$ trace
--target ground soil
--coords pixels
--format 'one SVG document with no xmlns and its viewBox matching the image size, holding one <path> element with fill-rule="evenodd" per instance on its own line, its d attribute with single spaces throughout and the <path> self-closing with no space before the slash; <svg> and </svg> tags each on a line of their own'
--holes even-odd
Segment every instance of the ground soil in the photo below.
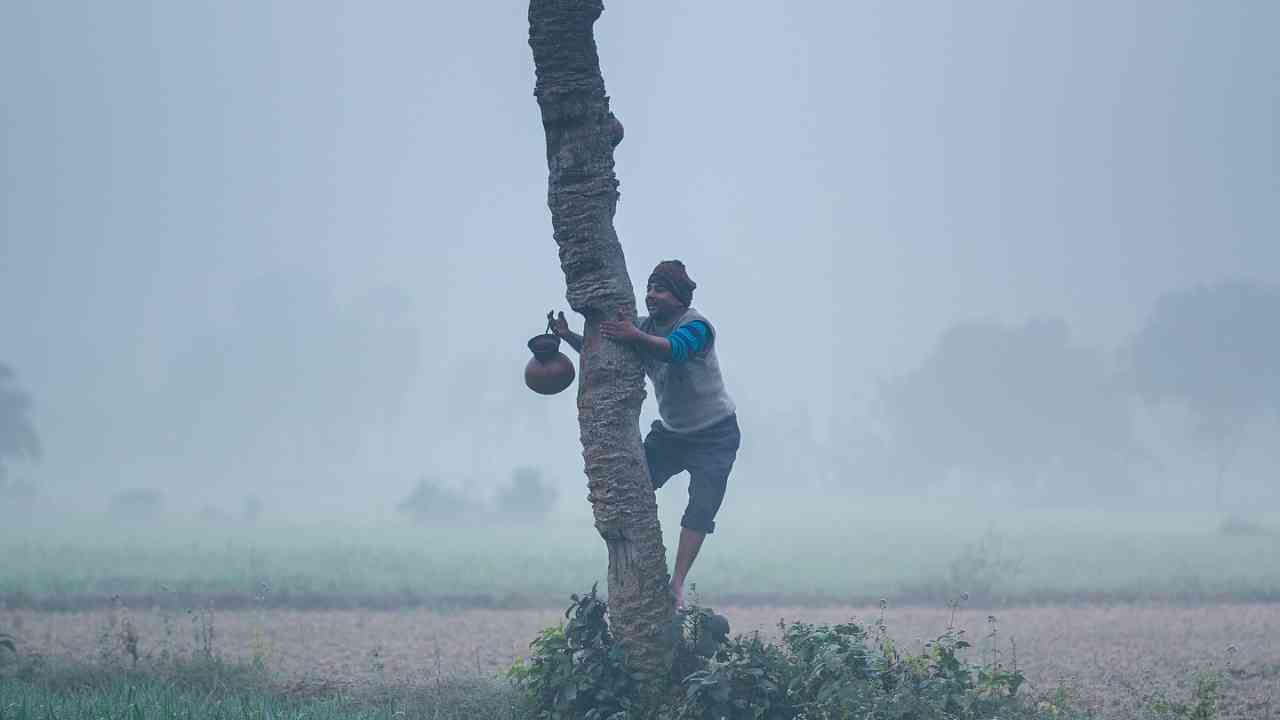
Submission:
<svg viewBox="0 0 1280 720">
<path fill-rule="evenodd" d="M 250 662 L 258 658 L 275 681 L 285 687 L 350 689 L 428 685 L 454 676 L 491 677 L 524 655 L 536 632 L 563 619 L 555 609 L 371 610 L 242 610 L 193 613 L 158 609 L 117 608 L 72 612 L 0 609 L 0 627 L 17 635 L 24 651 L 105 663 L 131 664 L 124 637 L 132 624 L 143 664 L 165 655 L 189 655 L 206 649 L 224 658 Z M 1135 717 L 1135 708 L 1156 692 L 1184 702 L 1192 697 L 1197 677 L 1216 672 L 1222 679 L 1219 718 L 1280 719 L 1280 604 L 1227 604 L 1196 607 L 1135 605 L 1014 608 L 995 611 L 995 625 L 988 620 L 991 610 L 955 611 L 954 622 L 974 644 L 974 661 L 990 660 L 990 629 L 997 628 L 1002 663 L 1017 661 L 1037 691 L 1067 686 L 1075 697 L 1107 717 Z M 730 619 L 735 633 L 755 631 L 776 637 L 780 620 L 811 622 L 875 621 L 881 610 L 862 607 L 718 607 Z M 892 638 L 914 651 L 954 621 L 948 608 L 889 608 L 883 615 Z"/>
</svg>

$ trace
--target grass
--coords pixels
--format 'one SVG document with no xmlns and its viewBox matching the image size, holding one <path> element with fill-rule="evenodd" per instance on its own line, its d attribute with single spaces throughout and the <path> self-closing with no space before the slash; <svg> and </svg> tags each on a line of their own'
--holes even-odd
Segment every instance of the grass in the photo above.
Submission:
<svg viewBox="0 0 1280 720">
<path fill-rule="evenodd" d="M 364 695 L 329 693 L 296 695 L 285 692 L 244 685 L 211 686 L 179 682 L 159 677 L 136 674 L 96 678 L 71 685 L 57 685 L 43 681 L 0 679 L 0 720 L 70 720 L 77 717 L 98 720 L 179 720 L 402 720 L 408 716 L 439 720 L 523 718 L 515 692 L 499 682 L 457 684 L 426 690 Z"/>
<path fill-rule="evenodd" d="M 94 671 L 81 672 L 54 678 L 22 679 L 0 678 L 0 720 L 341 720 L 403 720 L 407 718 L 427 718 L 431 720 L 524 720 L 529 717 L 516 691 L 501 680 L 461 682 L 430 688 L 357 693 L 335 691 L 293 692 L 265 687 L 237 671 L 178 678 L 136 673 L 105 674 Z M 1030 704 L 1024 717 L 1060 720 L 1084 720 L 1093 714 L 1047 703 Z M 1151 705 L 1151 720 L 1173 720 L 1192 717 L 1214 718 L 1214 714 L 1199 716 L 1158 710 Z"/>
<path fill-rule="evenodd" d="M 706 602 L 872 603 L 885 596 L 897 607 L 914 602 L 938 605 L 966 591 L 970 605 L 1087 600 L 1138 601 L 1280 600 L 1279 516 L 1254 516 L 1247 532 L 1220 532 L 1223 517 L 1212 513 L 1033 511 L 966 506 L 955 502 L 863 503 L 847 498 L 773 499 L 749 507 L 725 507 L 717 534 L 707 543 L 692 578 Z M 195 620 L 161 608 L 205 608 L 193 596 L 204 596 L 219 612 L 218 641 L 228 643 L 243 634 L 235 607 L 262 610 L 245 648 L 266 637 L 269 659 L 299 648 L 269 646 L 288 629 L 267 608 L 432 605 L 562 607 L 565 595 L 603 580 L 607 556 L 584 503 L 537 525 L 416 528 L 387 523 L 298 525 L 272 528 L 200 528 L 177 522 L 167 527 L 112 527 L 93 519 L 68 517 L 0 528 L 0 608 L 110 606 L 112 595 L 124 595 L 143 634 L 144 654 L 165 646 L 172 625 L 181 636 Z M 366 638 L 369 648 L 327 633 L 323 649 L 304 651 L 298 662 L 332 668 L 319 651 L 352 655 L 364 669 L 338 684 L 268 684 L 261 672 L 221 663 L 194 663 L 215 653 L 187 652 L 185 661 L 161 672 L 128 670 L 117 647 L 115 668 L 49 668 L 19 676 L 0 672 L 0 720 L 84 717 L 133 719 L 156 718 L 517 718 L 514 692 L 501 681 L 481 672 L 466 677 L 387 686 L 357 680 L 431 665 L 426 647 L 451 648 L 446 631 L 397 626 L 384 639 Z M 72 640 L 71 615 L 14 612 L 0 621 L 29 623 L 20 633 L 54 647 Z M 682 492 L 659 494 L 669 554 L 674 550 Z M 440 612 L 439 623 L 459 624 L 459 633 L 497 632 L 493 618 Z M 1239 681 L 1263 686 L 1275 675 L 1268 656 L 1252 661 Z M 344 619 L 366 636 L 398 617 L 392 612 Z M 1231 701 L 1254 704 L 1229 717 L 1272 717 L 1271 698 Z M 480 650 L 461 642 L 459 667 L 480 664 Z M 1186 717 L 1154 709 L 1158 700 L 1139 697 L 1146 718 Z M 499 641 L 523 649 L 536 627 Z M 1038 655 L 1059 653 L 1028 641 L 1024 649 Z M 1149 678 L 1125 671 L 1139 689 L 1148 688 Z M 125 637 L 119 625 L 97 633 Z M 98 612 L 80 622 L 103 623 Z M 1166 644 L 1153 655 L 1176 654 Z M 49 617 L 51 630 L 35 629 Z M 96 657 L 91 641 L 84 657 Z"/>
<path fill-rule="evenodd" d="M 180 652 L 165 659 L 149 656 L 134 664 L 122 653 L 98 653 L 82 659 L 45 655 L 24 647 L 22 655 L 0 657 L 0 720 L 64 720 L 70 718 L 141 720 L 145 718 L 302 720 L 434 718 L 444 720 L 467 718 L 527 718 L 515 689 L 494 674 L 455 667 L 447 672 L 431 671 L 429 654 L 420 654 L 420 671 L 404 677 L 347 677 L 322 673 L 299 676 L 276 672 L 273 663 L 260 664 L 194 652 Z M 1069 720 L 1098 719 L 1199 720 L 1265 720 L 1277 716 L 1267 678 L 1251 676 L 1270 667 L 1253 662 L 1231 671 L 1204 665 L 1201 654 L 1182 647 L 1162 646 L 1182 656 L 1170 668 L 1136 668 L 1125 662 L 1124 653 L 1113 653 L 1102 644 L 1068 662 L 1084 672 L 1076 683 L 1069 678 L 1025 690 L 1023 712 L 999 717 Z M 1060 626 L 1040 644 L 1019 642 L 1019 664 L 1058 664 L 1066 660 L 1059 636 L 1065 626 Z M 340 640 L 300 649 L 310 665 L 331 669 L 323 653 L 361 654 L 354 643 Z M 1139 622 L 1150 652 L 1180 633 L 1175 626 Z M 983 664 L 995 662 L 981 632 L 968 633 L 976 646 L 966 654 L 972 663 Z M 947 614 L 933 609 L 925 624 L 935 631 Z M 957 627 L 982 622 L 979 613 L 962 613 Z M 920 646 L 894 640 L 905 652 L 920 650 Z M 900 619 L 920 623 L 909 611 Z M 1021 624 L 1011 616 L 1006 631 Z M 1101 667 L 1090 668 L 1100 657 L 1106 658 Z"/>
<path fill-rule="evenodd" d="M 136 673 L 105 674 L 83 671 L 58 678 L 22 679 L 0 679 L 0 720 L 69 720 L 73 718 L 140 720 L 152 718 L 170 720 L 401 720 L 406 717 L 438 718 L 442 720 L 518 718 L 515 693 L 498 680 L 453 683 L 439 687 L 389 693 L 291 692 L 266 687 L 241 673 L 212 673 L 202 676 L 179 678 Z"/>
<path fill-rule="evenodd" d="M 898 603 L 938 603 L 966 591 L 977 601 L 1008 603 L 1072 600 L 1280 601 L 1280 534 L 1233 535 L 1217 532 L 1221 517 L 1208 513 L 991 511 L 942 503 L 904 508 L 828 500 L 811 507 L 782 509 L 775 503 L 723 513 L 720 530 L 708 542 L 692 577 L 711 601 L 867 602 L 886 597 Z M 429 528 L 316 525 L 261 529 L 123 528 L 79 524 L 6 530 L 0 537 L 0 555 L 7 559 L 0 580 L 0 595 L 11 607 L 106 602 L 112 595 L 149 596 L 155 603 L 190 604 L 190 595 L 221 595 L 220 607 L 253 602 L 267 606 L 324 607 L 451 604 L 507 607 L 558 605 L 566 592 L 603 580 L 607 554 L 585 506 L 539 525 Z M 669 556 L 674 549 L 678 508 L 663 507 Z M 1263 518 L 1268 527 L 1280 527 L 1275 518 Z"/>
</svg>

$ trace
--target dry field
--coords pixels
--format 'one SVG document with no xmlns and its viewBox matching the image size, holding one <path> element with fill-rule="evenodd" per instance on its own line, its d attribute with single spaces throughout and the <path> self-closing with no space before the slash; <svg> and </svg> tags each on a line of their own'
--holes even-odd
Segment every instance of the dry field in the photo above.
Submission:
<svg viewBox="0 0 1280 720">
<path fill-rule="evenodd" d="M 69 613 L 53 613 L 24 610 L 0 612 L 0 626 L 13 629 L 27 647 L 52 656 L 129 664 L 124 638 L 126 623 L 133 625 L 143 663 L 165 653 L 187 655 L 206 648 L 224 658 L 252 662 L 257 657 L 283 688 L 344 689 L 418 686 L 457 676 L 492 676 L 520 657 L 537 631 L 560 620 L 556 610 L 502 610 L 302 611 L 273 609 L 199 614 L 115 609 Z M 1110 606 L 1016 608 L 995 611 L 1002 662 L 1012 662 L 1011 639 L 1016 646 L 1017 662 L 1039 691 L 1061 686 L 1107 717 L 1130 717 L 1142 699 L 1160 691 L 1180 701 L 1190 698 L 1197 676 L 1216 671 L 1223 675 L 1221 718 L 1280 719 L 1280 605 L 1233 604 L 1201 607 Z M 737 632 L 757 631 L 776 636 L 778 621 L 829 622 L 876 619 L 880 609 L 851 607 L 807 608 L 779 607 L 723 607 Z M 945 629 L 953 613 L 936 608 L 888 609 L 884 619 L 896 641 L 913 649 Z M 990 653 L 988 611 L 961 609 L 954 620 L 975 645 L 974 653 Z"/>
</svg>

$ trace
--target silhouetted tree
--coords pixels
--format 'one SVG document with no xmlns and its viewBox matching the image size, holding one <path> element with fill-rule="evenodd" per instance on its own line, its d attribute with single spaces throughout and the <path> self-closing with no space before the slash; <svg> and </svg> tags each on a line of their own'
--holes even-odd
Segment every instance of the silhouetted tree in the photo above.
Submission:
<svg viewBox="0 0 1280 720">
<path fill-rule="evenodd" d="M 16 385 L 16 375 L 13 370 L 4 364 L 0 364 L 0 492 L 7 487 L 7 462 L 15 460 L 22 461 L 34 461 L 40 458 L 42 451 L 40 440 L 30 417 L 31 400 L 28 394 Z"/>
<path fill-rule="evenodd" d="M 558 496 L 555 487 L 543 480 L 542 473 L 537 467 L 522 466 L 514 469 L 509 483 L 497 490 L 494 500 L 495 509 L 503 513 L 533 517 L 540 517 L 546 515 L 552 509 Z"/>
<path fill-rule="evenodd" d="M 964 323 L 947 330 L 920 368 L 881 386 L 877 404 L 905 474 L 918 481 L 953 468 L 1006 476 L 1026 491 L 1051 470 L 1073 479 L 1068 487 L 1039 488 L 1057 496 L 1084 487 L 1096 495 L 1111 495 L 1132 491 L 1123 467 L 1133 446 L 1131 420 L 1123 393 L 1099 353 L 1071 344 L 1067 325 L 1060 319 L 1043 319 L 1013 327 L 989 322 Z"/>
<path fill-rule="evenodd" d="M 1130 345 L 1129 358 L 1134 387 L 1139 395 L 1150 404 L 1169 401 L 1183 404 L 1197 416 L 1201 433 L 1210 446 L 1215 466 L 1215 502 L 1221 507 L 1225 477 L 1245 425 L 1268 412 L 1280 412 L 1280 286 L 1236 282 L 1171 291 L 1161 297 Z"/>
<path fill-rule="evenodd" d="M 449 487 L 439 480 L 422 477 L 406 497 L 398 503 L 397 510 L 406 516 L 416 524 L 430 525 L 441 524 L 448 525 L 474 522 L 475 515 L 479 509 L 478 505 L 459 491 Z"/>
</svg>

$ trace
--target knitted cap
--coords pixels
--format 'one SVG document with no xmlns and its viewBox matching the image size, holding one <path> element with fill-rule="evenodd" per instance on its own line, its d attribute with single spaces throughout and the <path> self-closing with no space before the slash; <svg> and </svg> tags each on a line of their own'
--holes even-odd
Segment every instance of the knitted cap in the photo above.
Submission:
<svg viewBox="0 0 1280 720">
<path fill-rule="evenodd" d="M 650 283 L 658 282 L 666 287 L 686 306 L 691 305 L 693 291 L 696 287 L 696 283 L 690 279 L 683 263 L 679 260 L 667 260 L 659 263 L 652 272 L 649 278 Z"/>
</svg>

